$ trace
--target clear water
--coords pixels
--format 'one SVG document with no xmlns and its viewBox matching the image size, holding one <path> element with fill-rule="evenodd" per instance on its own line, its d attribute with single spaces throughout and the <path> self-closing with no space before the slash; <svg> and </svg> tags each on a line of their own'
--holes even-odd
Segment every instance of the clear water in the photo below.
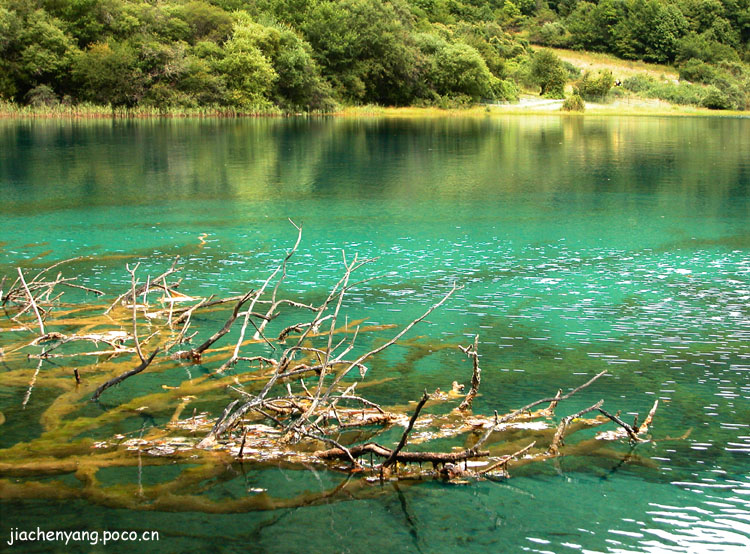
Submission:
<svg viewBox="0 0 750 554">
<path fill-rule="evenodd" d="M 627 444 L 614 459 L 568 457 L 519 469 L 506 483 L 387 485 L 360 498 L 301 508 L 225 515 L 114 509 L 78 501 L 61 505 L 51 500 L 1 501 L 0 542 L 13 526 L 22 529 L 157 529 L 161 535 L 158 549 L 279 552 L 349 552 L 388 549 L 408 552 L 744 552 L 750 544 L 750 119 L 561 116 L 415 119 L 299 119 L 54 122 L 0 121 L 0 197 L 2 201 L 0 275 L 81 254 L 92 258 L 77 265 L 93 286 L 116 292 L 129 280 L 123 264 L 139 258 L 155 272 L 178 253 L 185 259 L 188 292 L 237 293 L 263 280 L 295 238 L 287 217 L 304 223 L 304 237 L 285 290 L 315 299 L 341 274 L 341 252 L 380 257 L 366 272 L 385 275 L 354 292 L 347 302 L 349 317 L 381 323 L 406 323 L 458 281 L 465 286 L 447 306 L 372 366 L 371 379 L 395 378 L 368 392 L 393 404 L 417 398 L 423 389 L 448 388 L 454 378 L 469 383 L 470 363 L 456 350 L 431 351 L 420 343 L 465 344 L 479 332 L 484 373 L 477 412 L 505 411 L 564 387 L 573 387 L 605 368 L 611 374 L 561 409 L 569 413 L 603 398 L 610 409 L 644 413 L 657 397 L 663 399 L 653 431 L 654 439 L 679 436 L 692 427 L 687 440 L 644 443 L 633 451 L 651 464 L 624 463 Z M 346 478 L 337 473 L 231 467 L 204 492 L 213 499 L 240 497 L 262 487 L 279 497 L 330 489 Z M 27 407 L 20 409 L 25 391 L 0 384 L 0 409 L 7 419 L 0 429 L 0 448 L 36 436 L 39 415 L 57 395 L 41 377 Z M 101 474 L 107 484 L 134 481 L 133 467 Z M 142 480 L 154 482 L 175 477 L 160 468 L 143 468 Z M 144 378 L 116 393 L 124 397 L 156 383 Z M 63 545 L 26 544 L 27 551 L 63 550 Z M 76 545 L 77 550 L 104 550 L 101 546 Z M 106 551 L 133 549 L 118 543 Z M 122 428 L 142 425 L 137 417 Z"/>
</svg>

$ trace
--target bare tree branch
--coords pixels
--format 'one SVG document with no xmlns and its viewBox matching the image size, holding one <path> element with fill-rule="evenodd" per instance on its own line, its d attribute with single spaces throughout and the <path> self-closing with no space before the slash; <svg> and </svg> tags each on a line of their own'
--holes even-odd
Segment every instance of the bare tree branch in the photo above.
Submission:
<svg viewBox="0 0 750 554">
<path fill-rule="evenodd" d="M 139 373 L 146 369 L 150 364 L 159 351 L 158 347 L 147 359 L 143 360 L 141 364 L 132 370 L 126 372 L 113 379 L 106 382 L 96 389 L 90 400 L 95 402 L 105 390 L 113 386 L 118 384 L 126 379 Z"/>
<path fill-rule="evenodd" d="M 20 267 L 16 270 L 18 270 L 19 277 L 28 297 L 30 303 L 36 315 L 38 323 L 40 330 L 40 335 L 45 335 L 45 330 L 43 322 L 36 303 L 33 296 L 29 290 Z"/>
<path fill-rule="evenodd" d="M 407 427 L 404 432 L 397 446 L 386 460 L 382 464 L 383 468 L 388 467 L 395 462 L 399 453 L 405 445 L 408 437 L 421 410 L 429 397 L 425 391 L 422 397 L 416 407 L 415 411 L 412 416 Z"/>
<path fill-rule="evenodd" d="M 461 403 L 458 408 L 461 412 L 471 408 L 473 400 L 476 396 L 481 382 L 481 369 L 478 363 L 479 356 L 478 351 L 478 343 L 479 335 L 475 336 L 474 344 L 467 347 L 459 347 L 468 357 L 472 358 L 473 366 L 473 371 L 472 375 L 471 388 L 465 398 Z"/>
</svg>

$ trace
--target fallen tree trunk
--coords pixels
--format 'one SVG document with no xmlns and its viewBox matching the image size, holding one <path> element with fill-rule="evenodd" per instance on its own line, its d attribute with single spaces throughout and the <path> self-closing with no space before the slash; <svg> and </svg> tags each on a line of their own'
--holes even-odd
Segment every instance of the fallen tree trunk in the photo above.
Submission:
<svg viewBox="0 0 750 554">
<path fill-rule="evenodd" d="M 394 458 L 394 451 L 388 448 L 375 443 L 366 443 L 366 444 L 354 446 L 348 449 L 352 456 L 357 458 L 369 453 L 385 458 L 393 458 L 394 462 L 408 463 L 431 462 L 435 464 L 440 464 L 463 461 L 469 459 L 489 456 L 489 450 L 467 451 L 450 453 L 436 452 L 397 452 Z M 322 459 L 335 459 L 348 460 L 347 454 L 340 448 L 333 448 L 328 450 L 315 452 L 316 456 Z"/>
</svg>

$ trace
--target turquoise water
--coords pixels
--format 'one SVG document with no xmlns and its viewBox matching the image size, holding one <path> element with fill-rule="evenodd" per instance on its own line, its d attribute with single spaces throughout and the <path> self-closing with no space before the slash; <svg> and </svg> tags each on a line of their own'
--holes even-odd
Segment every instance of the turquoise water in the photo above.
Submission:
<svg viewBox="0 0 750 554">
<path fill-rule="evenodd" d="M 287 217 L 304 223 L 303 241 L 291 264 L 285 291 L 316 301 L 341 275 L 341 254 L 380 257 L 362 275 L 383 275 L 353 292 L 345 304 L 349 318 L 402 325 L 418 315 L 457 281 L 465 287 L 410 336 L 413 342 L 395 347 L 373 363 L 369 379 L 393 379 L 367 391 L 374 399 L 395 404 L 418 398 L 423 389 L 449 388 L 451 380 L 470 381 L 470 364 L 456 349 L 431 352 L 419 344 L 466 344 L 478 332 L 484 372 L 476 412 L 506 411 L 565 387 L 574 387 L 605 368 L 611 374 L 561 407 L 560 416 L 605 398 L 609 409 L 644 415 L 656 397 L 662 399 L 650 443 L 638 445 L 633 453 L 652 463 L 628 463 L 628 445 L 619 445 L 617 457 L 567 457 L 518 469 L 506 483 L 386 485 L 359 498 L 300 508 L 228 515 L 120 510 L 77 501 L 61 505 L 49 500 L 3 501 L 0 539 L 12 528 L 159 530 L 159 549 L 282 552 L 314 551 L 517 552 L 742 552 L 750 543 L 750 120 L 725 118 L 552 117 L 396 119 L 298 119 L 59 122 L 0 122 L 1 274 L 11 274 L 16 266 L 39 267 L 75 255 L 91 257 L 73 265 L 91 286 L 118 293 L 130 281 L 123 264 L 139 259 L 154 274 L 179 253 L 185 261 L 183 292 L 232 294 L 260 284 L 296 238 Z M 280 497 L 331 489 L 347 477 L 333 472 L 233 466 L 199 492 L 213 499 L 242 497 L 258 487 Z M 34 437 L 40 414 L 57 395 L 42 377 L 22 410 L 26 390 L 0 385 L 0 408 L 7 420 L 0 430 L 2 448 Z M 181 376 L 145 377 L 112 393 L 115 402 Z M 105 485 L 137 480 L 134 467 L 99 474 Z M 144 468 L 140 479 L 151 484 L 174 478 L 164 467 Z M 143 419 L 134 417 L 117 432 L 140 428 Z M 13 371 L 19 362 L 0 362 L 0 371 Z M 681 435 L 692 428 L 689 438 L 679 441 L 657 440 Z M 50 550 L 51 545 L 29 544 L 31 552 Z M 79 550 L 104 550 L 103 546 L 78 545 Z M 106 551 L 132 548 L 117 543 Z"/>
</svg>

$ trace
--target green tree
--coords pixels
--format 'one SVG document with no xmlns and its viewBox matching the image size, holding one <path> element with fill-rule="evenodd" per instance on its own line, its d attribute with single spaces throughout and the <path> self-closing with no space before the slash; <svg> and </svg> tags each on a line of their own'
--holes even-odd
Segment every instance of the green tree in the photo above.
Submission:
<svg viewBox="0 0 750 554">
<path fill-rule="evenodd" d="M 279 24 L 263 25 L 254 21 L 247 13 L 239 13 L 235 16 L 242 31 L 242 37 L 246 44 L 255 48 L 267 59 L 277 77 L 273 79 L 273 85 L 267 94 L 274 103 L 287 110 L 327 110 L 334 107 L 330 86 L 322 77 L 318 66 L 312 56 L 312 50 L 309 44 L 290 28 Z"/>
<path fill-rule="evenodd" d="M 18 39 L 22 23 L 16 13 L 7 9 L 0 4 L 0 98 L 5 99 L 11 99 L 18 93 L 18 73 L 19 71 L 17 59 L 18 53 L 20 46 Z"/>
<path fill-rule="evenodd" d="M 674 60 L 678 51 L 679 40 L 688 31 L 688 23 L 680 10 L 674 4 L 664 4 L 658 0 L 633 0 L 630 5 L 627 16 L 618 23 L 615 29 L 615 41 L 614 48 L 616 53 L 624 58 L 633 59 L 641 58 L 646 61 L 661 63 L 667 63 Z"/>
<path fill-rule="evenodd" d="M 19 12 L 0 7 L 0 95 L 21 100 L 29 90 L 43 84 L 59 91 L 66 91 L 70 89 L 69 72 L 73 60 L 78 50 L 73 40 L 64 30 L 64 23 L 43 10 L 24 5 L 29 9 Z"/>
<path fill-rule="evenodd" d="M 233 23 L 232 16 L 221 8 L 200 0 L 194 0 L 185 4 L 179 5 L 173 11 L 174 16 L 184 22 L 187 33 L 184 39 L 191 44 L 204 40 L 223 42 L 230 36 L 233 30 Z"/>
<path fill-rule="evenodd" d="M 128 43 L 114 41 L 110 43 L 96 43 L 78 55 L 73 67 L 73 74 L 80 87 L 79 91 L 82 98 L 99 104 L 110 105 L 113 109 L 121 107 L 131 108 L 138 104 L 146 91 L 146 77 L 138 66 L 138 60 L 135 49 Z"/>
<path fill-rule="evenodd" d="M 112 36 L 116 23 L 122 20 L 123 15 L 121 2 L 117 0 L 43 0 L 44 8 L 58 18 L 64 21 L 66 30 L 75 38 L 79 47 L 84 48 L 95 42 L 105 41 Z"/>
<path fill-rule="evenodd" d="M 541 90 L 540 95 L 556 98 L 564 98 L 564 89 L 566 81 L 566 73 L 560 58 L 550 50 L 538 50 L 532 57 L 530 71 L 530 76 L 533 81 Z"/>
<path fill-rule="evenodd" d="M 329 110 L 335 107 L 330 86 L 321 75 L 319 68 L 312 56 L 312 47 L 290 29 L 283 29 L 278 31 L 277 45 L 273 53 L 272 60 L 279 77 L 273 92 L 275 101 L 284 108 L 296 110 Z"/>
<path fill-rule="evenodd" d="M 579 2 L 576 8 L 567 19 L 567 27 L 571 34 L 573 47 L 597 51 L 611 51 L 615 48 L 616 30 L 618 23 L 624 19 L 627 12 L 627 6 L 623 0 L 602 0 L 597 4 L 586 2 Z"/>
<path fill-rule="evenodd" d="M 230 105 L 243 109 L 255 109 L 270 106 L 269 96 L 278 76 L 269 60 L 257 45 L 258 39 L 256 35 L 258 28 L 247 14 L 239 13 L 235 22 L 232 36 L 224 45 L 221 59 L 216 61 L 215 66 L 223 75 L 227 84 L 227 99 Z"/>
<path fill-rule="evenodd" d="M 476 101 L 495 98 L 495 90 L 500 81 L 492 75 L 479 52 L 470 46 L 462 43 L 455 44 L 444 44 L 435 55 L 435 62 L 433 78 L 437 94 L 450 96 L 460 94 L 468 96 L 471 100 Z"/>
<path fill-rule="evenodd" d="M 388 104 L 406 104 L 415 99 L 421 61 L 411 32 L 413 17 L 407 6 L 399 1 L 363 0 L 344 0 L 333 2 L 322 0 L 310 10 L 302 29 L 305 37 L 312 46 L 316 60 L 343 99 L 355 102 L 376 102 Z"/>
<path fill-rule="evenodd" d="M 687 21 L 691 31 L 698 33 L 708 30 L 716 19 L 722 17 L 724 13 L 724 7 L 720 0 L 681 0 L 680 7 Z"/>
<path fill-rule="evenodd" d="M 200 53 L 203 57 L 194 54 L 186 56 L 184 69 L 176 81 L 175 86 L 181 94 L 179 101 L 180 105 L 193 106 L 222 105 L 227 103 L 227 84 L 225 78 L 215 69 L 216 61 L 221 57 L 222 51 L 220 47 L 214 43 L 203 43 L 204 48 L 196 48 L 196 52 Z M 205 48 L 209 44 L 214 48 Z"/>
</svg>

